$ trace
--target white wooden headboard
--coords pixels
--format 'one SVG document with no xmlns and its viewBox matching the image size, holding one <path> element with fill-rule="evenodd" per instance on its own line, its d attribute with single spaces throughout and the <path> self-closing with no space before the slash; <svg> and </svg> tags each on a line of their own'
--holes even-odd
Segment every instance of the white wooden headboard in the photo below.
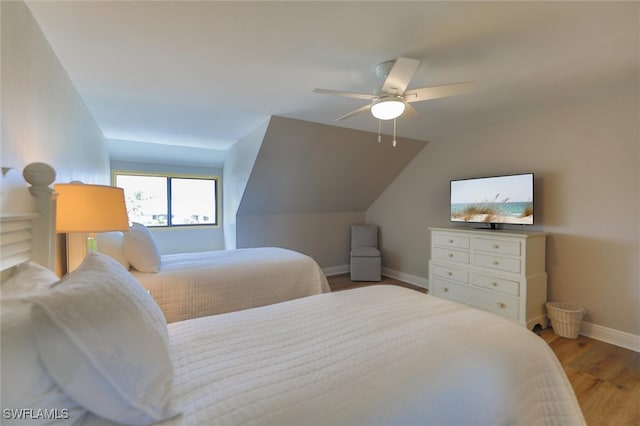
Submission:
<svg viewBox="0 0 640 426">
<path fill-rule="evenodd" d="M 5 271 L 14 266 L 30 259 L 54 271 L 55 253 L 55 192 L 48 186 L 55 181 L 55 172 L 52 167 L 44 163 L 33 163 L 26 166 L 23 171 L 24 178 L 30 184 L 29 191 L 35 199 L 35 211 L 24 213 L 3 213 L 0 218 L 0 270 Z"/>
<path fill-rule="evenodd" d="M 32 233 L 32 221 L 38 216 L 35 214 L 3 214 L 1 218 L 0 241 L 0 270 L 3 271 L 32 258 L 32 249 L 31 245 Z"/>
</svg>

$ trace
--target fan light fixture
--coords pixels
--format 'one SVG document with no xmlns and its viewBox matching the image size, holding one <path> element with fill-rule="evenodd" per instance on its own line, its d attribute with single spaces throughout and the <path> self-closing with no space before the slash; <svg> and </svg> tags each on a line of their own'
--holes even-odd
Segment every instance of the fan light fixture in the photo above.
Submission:
<svg viewBox="0 0 640 426">
<path fill-rule="evenodd" d="M 406 106 L 404 100 L 398 96 L 386 96 L 378 99 L 371 105 L 371 112 L 374 117 L 380 120 L 390 120 L 399 117 L 404 111 Z"/>
<path fill-rule="evenodd" d="M 381 134 L 382 120 L 388 121 L 393 120 L 394 131 L 393 136 L 393 146 L 396 146 L 396 119 L 402 115 L 406 108 L 413 116 L 418 112 L 409 104 L 456 95 L 472 91 L 476 83 L 472 82 L 457 83 L 406 90 L 420 64 L 420 60 L 400 57 L 393 60 L 384 61 L 376 66 L 376 75 L 384 80 L 383 85 L 372 94 L 323 89 L 314 89 L 314 93 L 327 94 L 370 101 L 371 102 L 337 118 L 336 121 L 347 119 L 360 114 L 370 112 L 378 121 L 378 141 L 380 142 L 382 138 Z"/>
</svg>

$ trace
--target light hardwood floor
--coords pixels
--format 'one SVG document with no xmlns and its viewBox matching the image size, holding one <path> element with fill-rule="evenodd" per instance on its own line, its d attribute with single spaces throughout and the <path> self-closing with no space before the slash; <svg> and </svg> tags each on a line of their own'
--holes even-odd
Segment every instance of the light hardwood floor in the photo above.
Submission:
<svg viewBox="0 0 640 426">
<path fill-rule="evenodd" d="M 553 350 L 563 367 L 572 385 L 588 425 L 593 426 L 640 426 L 640 353 L 582 336 L 576 339 L 569 339 L 557 336 L 550 327 L 544 330 L 536 329 L 534 330 Z M 398 285 L 419 291 L 426 292 L 422 288 L 385 276 L 381 282 L 351 282 L 348 273 L 327 278 L 332 291 L 336 291 L 371 285 L 389 284 Z"/>
<path fill-rule="evenodd" d="M 588 425 L 607 425 L 636 426 L 640 425 L 640 353 L 583 336 L 573 339 L 569 339 L 558 336 L 549 328 L 545 330 L 535 330 L 550 346 L 560 361 L 574 389 Z"/>
</svg>

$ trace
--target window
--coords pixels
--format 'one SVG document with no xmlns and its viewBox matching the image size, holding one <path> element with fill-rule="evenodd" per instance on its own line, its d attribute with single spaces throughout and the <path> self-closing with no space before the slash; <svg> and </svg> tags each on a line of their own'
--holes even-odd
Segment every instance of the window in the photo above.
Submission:
<svg viewBox="0 0 640 426">
<path fill-rule="evenodd" d="M 136 222 L 151 226 L 218 225 L 218 179 L 213 177 L 192 177 L 143 174 L 115 171 L 114 176 L 114 182 L 117 187 L 123 188 L 126 202 L 128 215 L 131 222 Z"/>
</svg>

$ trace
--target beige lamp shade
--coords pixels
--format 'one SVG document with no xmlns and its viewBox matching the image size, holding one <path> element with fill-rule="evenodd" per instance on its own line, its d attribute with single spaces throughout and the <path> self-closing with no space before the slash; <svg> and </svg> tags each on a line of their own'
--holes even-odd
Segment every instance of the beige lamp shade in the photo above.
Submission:
<svg viewBox="0 0 640 426">
<path fill-rule="evenodd" d="M 127 231 L 129 227 L 123 189 L 118 187 L 75 183 L 54 185 L 54 189 L 57 193 L 56 204 L 56 233 L 76 233 L 85 232 L 90 233 L 114 231 Z"/>
</svg>

